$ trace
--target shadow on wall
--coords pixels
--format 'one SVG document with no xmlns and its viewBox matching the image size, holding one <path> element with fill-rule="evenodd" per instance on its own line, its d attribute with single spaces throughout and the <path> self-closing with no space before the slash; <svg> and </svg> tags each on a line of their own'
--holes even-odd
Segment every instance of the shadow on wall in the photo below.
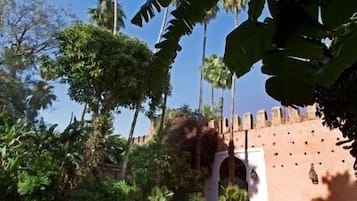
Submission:
<svg viewBox="0 0 357 201">
<path fill-rule="evenodd" d="M 311 200 L 314 201 L 356 201 L 357 199 L 357 182 L 355 177 L 351 178 L 350 174 L 347 172 L 343 173 L 345 174 L 339 174 L 332 176 L 328 174 L 328 175 L 322 178 L 322 183 L 328 186 L 329 194 L 327 198 L 315 198 Z"/>
<path fill-rule="evenodd" d="M 251 168 L 251 172 L 250 170 L 249 174 L 251 182 L 249 192 L 249 197 L 251 197 L 256 194 L 258 193 L 258 185 L 260 181 L 259 176 L 256 171 L 257 168 L 258 167 L 254 166 Z"/>
</svg>

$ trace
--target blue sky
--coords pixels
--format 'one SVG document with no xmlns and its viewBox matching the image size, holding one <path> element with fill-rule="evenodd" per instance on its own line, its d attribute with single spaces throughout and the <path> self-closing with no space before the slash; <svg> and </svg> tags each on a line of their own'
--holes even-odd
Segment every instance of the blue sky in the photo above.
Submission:
<svg viewBox="0 0 357 201">
<path fill-rule="evenodd" d="M 178 55 L 173 66 L 171 81 L 173 89 L 171 97 L 168 100 L 168 106 L 172 108 L 179 107 L 185 104 L 189 105 L 193 109 L 197 109 L 198 105 L 199 81 L 199 67 L 201 63 L 202 47 L 202 34 L 203 30 L 201 25 L 197 25 L 191 35 L 183 37 L 180 44 L 184 48 Z M 255 114 L 258 109 L 267 109 L 269 114 L 270 108 L 280 104 L 266 94 L 265 89 L 265 80 L 268 78 L 260 72 L 261 64 L 257 63 L 249 73 L 240 78 L 236 82 L 236 105 L 235 110 L 237 114 L 241 115 L 245 112 L 251 112 Z M 123 8 L 126 14 L 126 27 L 121 31 L 127 34 L 134 36 L 144 41 L 153 49 L 160 28 L 163 12 L 156 15 L 155 18 L 141 28 L 131 24 L 130 20 L 145 0 L 137 1 L 119 1 Z M 208 26 L 206 56 L 213 54 L 222 56 L 224 52 L 225 42 L 225 37 L 233 28 L 233 15 L 221 9 L 218 14 L 217 18 L 210 22 Z M 75 116 L 80 117 L 82 106 L 70 100 L 67 94 L 67 87 L 63 85 L 56 85 L 56 93 L 58 98 L 52 108 L 45 111 L 42 114 L 47 122 L 59 124 L 59 129 L 63 128 L 68 124 L 72 111 Z M 62 0 L 55 3 L 66 8 L 70 8 L 77 18 L 88 23 L 87 9 L 96 6 L 96 0 Z M 131 122 L 133 115 L 133 111 L 123 109 L 120 114 L 115 116 L 115 123 L 114 121 L 115 132 L 127 137 L 129 131 Z M 144 114 L 140 114 L 135 132 L 135 135 L 142 135 L 147 133 L 149 125 L 149 121 Z M 205 83 L 204 88 L 204 103 L 210 104 L 210 88 L 209 84 Z M 230 91 L 225 91 L 225 115 L 229 117 L 229 103 Z M 246 19 L 246 12 L 242 11 L 239 16 L 240 23 Z M 265 9 L 262 16 L 268 16 Z M 221 92 L 216 91 L 216 98 Z"/>
</svg>

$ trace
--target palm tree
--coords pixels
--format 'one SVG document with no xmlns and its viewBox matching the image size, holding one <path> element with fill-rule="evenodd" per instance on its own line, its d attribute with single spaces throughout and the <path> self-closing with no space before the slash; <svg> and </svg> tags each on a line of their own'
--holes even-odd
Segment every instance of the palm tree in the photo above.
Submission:
<svg viewBox="0 0 357 201">
<path fill-rule="evenodd" d="M 220 109 L 221 117 L 221 126 L 223 123 L 222 124 L 223 115 L 223 96 L 224 90 L 229 88 L 231 85 L 232 78 L 231 80 L 232 75 L 231 70 L 230 72 L 228 68 L 224 63 L 222 57 L 218 57 L 218 56 L 214 54 L 205 59 L 205 61 L 203 67 L 203 76 L 205 80 L 209 82 L 212 86 L 214 88 L 219 88 L 222 90 L 221 97 L 221 104 Z M 212 107 L 211 105 L 212 110 L 214 107 L 213 96 L 213 92 L 211 95 Z M 220 132 L 222 133 L 222 126 Z"/>
<path fill-rule="evenodd" d="M 115 35 L 119 29 L 125 27 L 124 20 L 126 16 L 121 6 L 118 2 L 118 0 L 114 0 L 114 2 L 111 1 L 113 0 L 98 0 L 97 3 L 97 8 L 90 8 L 88 11 L 89 17 L 92 22 L 93 23 L 98 26 L 105 30 L 110 31 Z M 83 107 L 81 118 L 81 122 L 85 121 L 84 120 L 85 113 L 87 112 L 87 104 L 84 104 L 84 109 Z"/>
<path fill-rule="evenodd" d="M 96 166 L 100 163 L 104 162 L 105 152 L 105 147 L 107 142 L 106 138 L 112 125 L 112 114 L 108 111 L 104 111 L 98 114 L 98 108 L 92 112 L 92 119 L 94 127 L 93 132 L 91 136 L 87 141 L 86 147 L 88 150 L 87 152 L 89 160 L 88 161 L 88 170 Z M 92 8 L 88 10 L 88 13 L 91 21 L 96 25 L 104 30 L 111 32 L 115 35 L 118 30 L 124 26 L 124 22 L 125 14 L 117 0 L 97 0 L 97 8 Z M 83 110 L 81 118 L 82 125 L 87 108 L 87 104 L 85 104 Z"/>
<path fill-rule="evenodd" d="M 56 96 L 54 93 L 54 87 L 48 84 L 47 82 L 43 81 L 37 81 L 39 82 L 35 82 L 33 88 L 31 92 L 31 96 L 28 101 L 27 105 L 27 109 L 26 116 L 29 122 L 34 122 L 36 117 L 38 114 L 39 110 L 48 108 L 48 106 L 51 106 L 54 100 L 55 101 L 56 100 Z"/>
<path fill-rule="evenodd" d="M 207 25 L 209 21 L 216 17 L 217 12 L 218 10 L 218 6 L 216 5 L 210 9 L 206 11 L 206 14 L 202 22 L 203 24 L 203 41 L 202 60 L 202 64 L 200 68 L 200 80 L 199 99 L 199 104 L 198 109 L 201 113 L 202 111 L 203 97 L 203 67 L 202 67 L 204 63 L 206 49 L 207 31 Z M 200 132 L 197 133 L 196 152 L 196 169 L 200 169 L 200 164 L 201 164 L 200 160 L 201 152 L 201 137 L 202 139 Z"/>
<path fill-rule="evenodd" d="M 113 0 L 98 0 L 97 8 L 92 8 L 88 10 L 88 13 L 91 21 L 96 25 L 115 34 L 119 29 L 124 27 L 125 26 L 124 22 L 125 16 L 125 14 L 120 4 L 118 4 L 117 0 L 111 1 Z"/>
<path fill-rule="evenodd" d="M 231 182 L 234 182 L 234 177 L 235 179 L 234 172 L 234 151 L 233 130 L 233 121 L 234 115 L 235 99 L 234 101 L 235 95 L 235 81 L 236 77 L 235 72 L 232 77 L 231 94 L 231 132 L 230 137 L 229 146 L 228 150 L 232 150 L 227 152 L 229 152 L 229 178 Z M 241 9 L 245 7 L 246 1 L 244 0 L 223 0 L 223 5 L 224 9 L 228 12 L 232 12 L 234 15 L 234 27 L 238 27 L 238 14 Z"/>
<path fill-rule="evenodd" d="M 203 34 L 202 59 L 202 64 L 200 70 L 200 79 L 199 98 L 199 104 L 198 108 L 201 113 L 203 101 L 203 67 L 205 60 L 206 47 L 207 33 L 207 26 L 210 20 L 214 19 L 216 17 L 218 10 L 219 9 L 217 5 L 213 6 L 210 10 L 206 11 L 206 15 L 203 20 L 202 22 L 203 26 Z"/>
<path fill-rule="evenodd" d="M 113 13 L 114 17 L 113 18 L 113 34 L 116 35 L 117 29 L 118 25 L 117 27 L 118 17 L 118 13 L 117 15 L 118 11 L 117 13 L 118 9 L 118 0 L 114 0 L 114 6 L 113 11 L 114 9 Z"/>
</svg>

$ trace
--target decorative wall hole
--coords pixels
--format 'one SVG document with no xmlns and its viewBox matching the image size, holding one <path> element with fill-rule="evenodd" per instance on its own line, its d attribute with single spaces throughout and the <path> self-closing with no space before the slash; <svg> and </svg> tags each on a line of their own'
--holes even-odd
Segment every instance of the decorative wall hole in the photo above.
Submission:
<svg viewBox="0 0 357 201">
<path fill-rule="evenodd" d="M 304 151 L 304 155 L 307 155 L 306 151 L 305 153 Z"/>
<path fill-rule="evenodd" d="M 252 145 L 251 148 L 254 148 L 256 146 Z"/>
<path fill-rule="evenodd" d="M 262 135 L 258 135 L 258 138 L 262 137 L 260 136 Z"/>
<path fill-rule="evenodd" d="M 295 163 L 295 166 L 298 166 L 298 163 Z"/>
<path fill-rule="evenodd" d="M 334 153 L 334 150 L 332 148 L 331 152 Z"/>
<path fill-rule="evenodd" d="M 274 142 L 271 144 L 274 146 L 277 144 Z"/>
<path fill-rule="evenodd" d="M 319 165 L 322 165 L 322 162 L 319 162 Z"/>
<path fill-rule="evenodd" d="M 276 156 L 279 154 L 277 152 L 273 154 Z"/>
<path fill-rule="evenodd" d="M 320 151 L 318 151 L 317 154 L 320 154 Z"/>
<path fill-rule="evenodd" d="M 290 156 L 292 156 L 292 153 L 289 153 Z"/>
<path fill-rule="evenodd" d="M 245 146 L 241 145 L 241 149 L 242 148 Z"/>
<path fill-rule="evenodd" d="M 275 132 L 274 134 L 273 132 L 273 136 L 276 136 Z"/>
<path fill-rule="evenodd" d="M 277 166 L 274 165 L 271 167 L 275 168 Z"/>
<path fill-rule="evenodd" d="M 311 129 L 311 133 L 314 133 L 316 131 L 312 130 Z"/>
<path fill-rule="evenodd" d="M 346 162 L 344 161 L 346 160 L 342 160 L 342 163 Z"/>
<path fill-rule="evenodd" d="M 235 140 L 237 143 L 238 139 L 238 138 L 236 138 Z"/>
<path fill-rule="evenodd" d="M 307 141 L 303 142 L 306 144 L 304 145 L 308 145 L 308 142 Z"/>
<path fill-rule="evenodd" d="M 337 138 L 337 141 L 341 140 L 339 139 L 341 138 Z"/>
<path fill-rule="evenodd" d="M 284 166 L 285 165 L 281 165 L 282 169 Z"/>
<path fill-rule="evenodd" d="M 287 132 L 288 136 L 290 133 L 291 132 Z"/>
<path fill-rule="evenodd" d="M 295 144 L 295 142 L 293 141 L 290 143 Z"/>
<path fill-rule="evenodd" d="M 262 144 L 263 148 L 265 145 L 266 144 Z"/>
<path fill-rule="evenodd" d="M 324 142 L 324 139 L 321 139 L 321 142 Z"/>
</svg>

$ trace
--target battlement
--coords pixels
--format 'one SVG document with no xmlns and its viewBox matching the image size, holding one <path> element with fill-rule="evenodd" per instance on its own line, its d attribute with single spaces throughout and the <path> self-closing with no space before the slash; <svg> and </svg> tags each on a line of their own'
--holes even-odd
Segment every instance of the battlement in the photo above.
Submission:
<svg viewBox="0 0 357 201">
<path fill-rule="evenodd" d="M 271 127 L 302 122 L 317 119 L 316 112 L 316 105 L 312 105 L 305 108 L 306 111 L 303 113 L 300 112 L 300 108 L 287 107 L 285 112 L 282 107 L 278 106 L 271 108 L 271 119 L 268 119 L 268 115 L 266 110 L 261 110 L 257 111 L 255 118 L 254 120 L 253 115 L 251 112 L 244 113 L 242 118 L 237 115 L 233 118 L 233 131 L 238 131 L 255 129 L 267 127 Z M 219 130 L 221 130 L 221 125 L 223 133 L 226 133 L 230 131 L 231 127 L 229 124 L 229 119 L 224 117 L 223 121 L 219 121 Z M 213 125 L 212 121 L 209 125 Z"/>
<path fill-rule="evenodd" d="M 142 135 L 144 136 L 140 136 L 134 137 L 132 138 L 132 142 L 133 144 L 137 144 L 141 145 L 145 143 L 151 139 L 151 135 Z"/>
<path fill-rule="evenodd" d="M 273 127 L 283 125 L 297 123 L 317 119 L 316 112 L 316 104 L 304 108 L 305 112 L 303 113 L 300 112 L 301 108 L 297 108 L 287 107 L 286 109 L 287 111 L 280 106 L 273 107 L 271 110 L 271 117 L 269 120 L 267 112 L 264 109 L 257 111 L 255 120 L 253 117 L 253 113 L 249 112 L 244 113 L 242 118 L 237 115 L 233 118 L 233 131 L 236 132 L 246 130 L 256 129 L 268 127 Z M 150 131 L 148 135 L 139 136 L 132 139 L 132 142 L 136 144 L 143 144 L 152 138 L 153 130 L 153 124 L 151 124 Z M 223 134 L 229 132 L 231 128 L 228 118 L 224 118 L 223 121 L 218 121 L 218 130 L 220 131 L 222 126 Z M 215 129 L 215 124 L 213 120 L 209 122 L 208 126 Z"/>
</svg>

